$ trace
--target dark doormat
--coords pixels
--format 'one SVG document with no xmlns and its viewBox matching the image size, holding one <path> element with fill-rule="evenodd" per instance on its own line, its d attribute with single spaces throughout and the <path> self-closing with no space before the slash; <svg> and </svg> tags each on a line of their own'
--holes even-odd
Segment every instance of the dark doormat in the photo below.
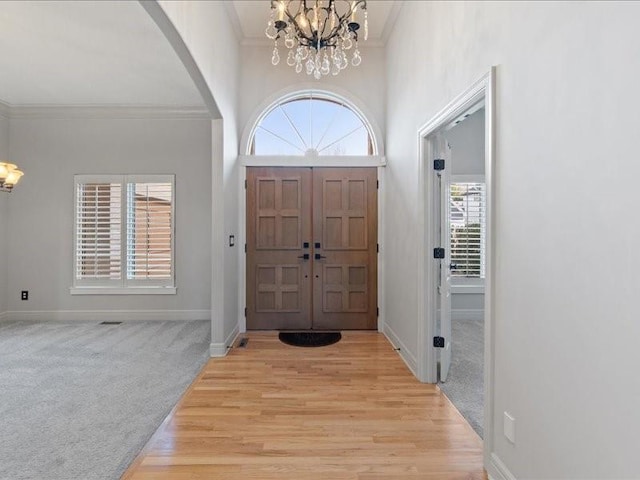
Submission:
<svg viewBox="0 0 640 480">
<path fill-rule="evenodd" d="M 341 338 L 341 332 L 279 332 L 279 338 L 283 343 L 294 346 L 303 347 L 317 347 L 330 345 L 338 342 Z"/>
</svg>

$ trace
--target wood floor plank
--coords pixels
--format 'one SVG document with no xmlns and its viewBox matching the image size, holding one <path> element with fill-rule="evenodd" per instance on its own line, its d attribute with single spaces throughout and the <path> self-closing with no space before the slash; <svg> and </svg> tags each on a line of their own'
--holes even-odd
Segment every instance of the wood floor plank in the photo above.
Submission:
<svg viewBox="0 0 640 480">
<path fill-rule="evenodd" d="M 273 479 L 286 480 L 400 480 L 431 479 L 454 480 L 487 480 L 482 464 L 482 443 L 477 435 L 436 386 L 418 383 L 384 337 L 375 332 L 345 332 L 341 341 L 331 346 L 319 348 L 298 348 L 281 344 L 275 332 L 250 333 L 248 347 L 233 350 L 224 358 L 210 360 L 183 398 L 124 475 L 123 480 Z"/>
</svg>

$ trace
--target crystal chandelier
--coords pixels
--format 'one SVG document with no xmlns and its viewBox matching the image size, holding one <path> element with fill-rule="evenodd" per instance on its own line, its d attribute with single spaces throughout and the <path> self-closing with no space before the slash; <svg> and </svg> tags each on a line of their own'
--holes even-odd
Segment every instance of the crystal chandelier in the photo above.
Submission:
<svg viewBox="0 0 640 480">
<path fill-rule="evenodd" d="M 364 41 L 368 36 L 367 0 L 316 0 L 312 1 L 302 0 L 271 0 L 271 12 L 265 33 L 275 44 L 272 57 L 272 64 L 277 65 L 280 60 L 278 42 L 280 38 L 284 38 L 284 46 L 288 49 L 287 64 L 292 67 L 299 73 L 306 68 L 306 73 L 320 79 L 322 75 L 337 74 L 350 64 L 346 52 L 355 46 L 351 60 L 352 66 L 358 66 L 362 60 L 358 47 L 358 31 L 361 25 L 355 20 L 358 9 L 364 12 Z"/>
<path fill-rule="evenodd" d="M 22 171 L 18 170 L 16 165 L 4 162 L 0 162 L 0 191 L 6 192 L 10 192 L 13 188 L 18 182 L 23 175 Z"/>
</svg>

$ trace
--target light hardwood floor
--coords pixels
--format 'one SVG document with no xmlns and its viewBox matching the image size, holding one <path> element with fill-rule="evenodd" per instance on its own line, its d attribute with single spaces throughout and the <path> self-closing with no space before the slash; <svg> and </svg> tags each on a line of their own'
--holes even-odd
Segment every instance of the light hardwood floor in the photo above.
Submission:
<svg viewBox="0 0 640 480">
<path fill-rule="evenodd" d="M 126 480 L 187 480 L 212 479 L 376 480 L 429 479 L 448 480 L 487 479 L 482 464 L 482 441 L 436 386 L 418 383 L 383 335 L 372 332 L 345 332 L 340 343 L 320 348 L 295 348 L 280 343 L 276 333 L 250 333 L 248 347 L 233 349 L 226 358 L 210 360 L 182 399 L 122 478 Z"/>
</svg>

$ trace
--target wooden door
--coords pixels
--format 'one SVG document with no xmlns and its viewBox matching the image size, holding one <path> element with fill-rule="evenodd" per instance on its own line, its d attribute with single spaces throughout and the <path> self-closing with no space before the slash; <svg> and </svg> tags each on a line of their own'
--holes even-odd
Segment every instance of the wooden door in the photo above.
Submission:
<svg viewBox="0 0 640 480">
<path fill-rule="evenodd" d="M 247 329 L 310 330 L 376 329 L 377 323 L 377 168 L 274 168 L 248 167 L 247 172 Z"/>
<path fill-rule="evenodd" d="M 377 168 L 316 168 L 313 174 L 313 235 L 314 239 L 313 292 L 313 329 L 376 329 L 377 322 Z"/>
<path fill-rule="evenodd" d="M 306 330 L 311 328 L 311 259 L 300 258 L 306 254 L 310 258 L 311 226 L 311 168 L 247 168 L 247 329 L 285 329 Z"/>
</svg>

